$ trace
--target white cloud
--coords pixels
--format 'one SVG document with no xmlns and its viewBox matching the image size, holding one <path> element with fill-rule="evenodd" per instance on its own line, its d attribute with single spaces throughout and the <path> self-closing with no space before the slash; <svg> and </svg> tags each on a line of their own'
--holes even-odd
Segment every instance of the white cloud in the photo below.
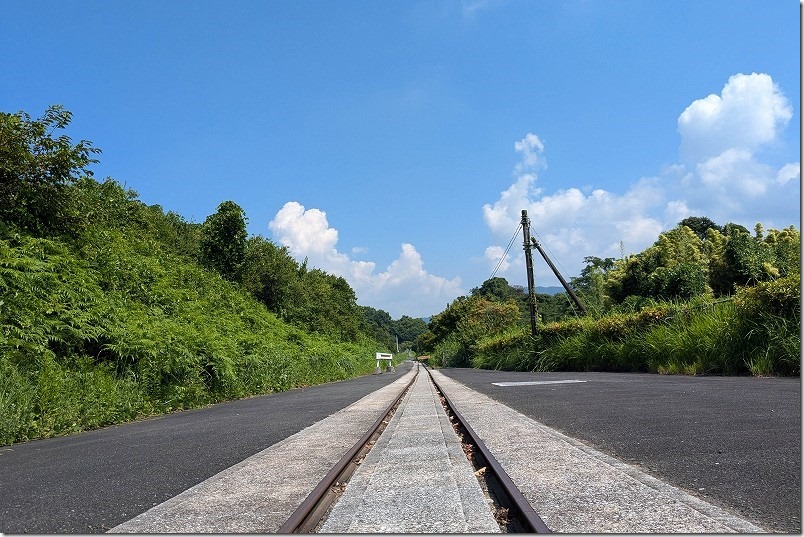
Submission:
<svg viewBox="0 0 804 537">
<path fill-rule="evenodd" d="M 703 185 L 711 192 L 716 192 L 719 196 L 737 199 L 752 199 L 765 193 L 770 182 L 776 179 L 776 173 L 771 167 L 757 162 L 749 150 L 732 148 L 697 165 L 697 171 Z"/>
<path fill-rule="evenodd" d="M 696 211 L 690 208 L 685 200 L 675 200 L 667 203 L 667 204 L 664 210 L 664 221 L 668 223 L 676 223 L 691 215 L 695 215 Z"/>
<path fill-rule="evenodd" d="M 716 156 L 729 149 L 740 149 L 752 151 L 775 140 L 780 129 L 787 125 L 792 116 L 792 107 L 769 75 L 753 73 L 751 75 L 737 74 L 729 78 L 720 95 L 712 94 L 703 99 L 696 100 L 683 111 L 678 119 L 678 130 L 681 137 L 681 156 L 685 161 L 699 163 Z"/>
<path fill-rule="evenodd" d="M 488 261 L 490 270 L 494 272 L 495 270 L 504 272 L 507 271 L 510 266 L 511 255 L 505 252 L 503 247 L 494 245 L 487 247 L 484 253 L 484 258 Z"/>
<path fill-rule="evenodd" d="M 515 167 L 515 173 L 520 174 L 528 170 L 532 170 L 538 167 L 546 167 L 546 162 L 541 156 L 544 149 L 543 143 L 537 135 L 529 133 L 521 140 L 514 143 L 514 149 L 522 155 L 520 163 Z"/>
<path fill-rule="evenodd" d="M 299 203 L 292 201 L 284 205 L 269 224 L 269 227 L 282 244 L 288 247 L 292 254 L 322 254 L 331 253 L 338 240 L 338 233 L 336 229 L 330 228 L 326 217 L 326 213 L 315 208 L 307 210 Z"/>
<path fill-rule="evenodd" d="M 713 219 L 743 223 L 750 227 L 759 220 L 769 226 L 776 220 L 792 214 L 794 208 L 800 210 L 800 163 L 788 163 L 779 168 L 762 160 L 760 152 L 763 148 L 779 145 L 781 132 L 792 117 L 792 106 L 769 75 L 753 73 L 749 75 L 738 74 L 729 78 L 720 95 L 712 95 L 693 102 L 678 118 L 679 133 L 681 137 L 680 156 L 685 162 L 681 166 L 690 170 L 681 183 L 679 190 L 702 213 Z"/>
<path fill-rule="evenodd" d="M 792 163 L 784 165 L 777 173 L 776 178 L 776 183 L 783 185 L 787 183 L 792 180 L 799 181 L 800 183 L 800 163 Z"/>
<path fill-rule="evenodd" d="M 782 227 L 798 221 L 800 192 L 800 163 L 789 163 L 778 168 L 758 158 L 760 149 L 779 142 L 780 132 L 792 116 L 792 107 L 768 74 L 738 74 L 729 78 L 720 95 L 712 95 L 695 101 L 682 112 L 678 120 L 681 162 L 665 167 L 656 177 L 639 179 L 622 194 L 601 188 L 591 189 L 567 187 L 548 193 L 538 186 L 537 168 L 544 167 L 545 144 L 532 132 L 514 145 L 521 159 L 514 167 L 515 180 L 494 203 L 485 204 L 482 209 L 486 225 L 498 239 L 508 239 L 519 223 L 522 209 L 527 209 L 533 231 L 566 268 L 568 277 L 580 273 L 584 256 L 618 257 L 623 253 L 639 252 L 654 242 L 659 234 L 689 216 L 707 216 L 720 223 L 735 222 L 751 227 L 759 220 L 772 228 L 780 218 Z M 518 256 L 506 262 L 500 273 L 509 272 L 518 281 L 523 267 L 521 248 Z M 498 245 L 486 249 L 485 256 L 488 261 L 502 251 Z"/>
<path fill-rule="evenodd" d="M 513 231 L 521 220 L 520 211 L 528 206 L 530 195 L 538 195 L 539 191 L 531 192 L 531 185 L 536 180 L 536 176 L 532 174 L 524 174 L 505 191 L 501 193 L 500 197 L 493 205 L 487 204 L 483 206 L 483 215 L 486 223 L 492 231 L 497 234 L 513 233 Z"/>
<path fill-rule="evenodd" d="M 284 205 L 269 224 L 275 240 L 288 248 L 292 256 L 300 261 L 307 256 L 309 265 L 345 278 L 356 292 L 358 303 L 387 311 L 394 319 L 406 314 L 413 317 L 433 315 L 443 310 L 447 304 L 466 292 L 461 289 L 461 279 L 457 277 L 450 280 L 428 273 L 421 256 L 411 244 L 402 244 L 400 256 L 390 264 L 384 272 L 375 273 L 376 263 L 367 261 L 353 261 L 348 255 L 337 250 L 338 231 L 329 226 L 325 212 L 314 208 L 306 210 L 301 204 L 291 201 Z M 365 249 L 357 248 L 352 251 L 361 252 Z"/>
<path fill-rule="evenodd" d="M 521 210 L 527 210 L 533 232 L 539 236 L 541 243 L 558 257 L 554 262 L 561 263 L 561 259 L 566 260 L 568 273 L 565 277 L 579 274 L 584 256 L 591 255 L 610 257 L 620 255 L 620 241 L 630 251 L 639 251 L 654 241 L 663 224 L 649 215 L 649 211 L 663 207 L 664 196 L 657 179 L 641 179 L 621 196 L 598 188 L 587 193 L 576 187 L 559 190 L 552 194 L 543 194 L 542 189 L 536 188 L 537 174 L 523 172 L 495 203 L 483 205 L 483 215 L 488 227 L 500 239 L 508 239 L 521 221 Z M 529 169 L 539 162 L 524 148 L 537 148 L 539 155 L 543 150 L 543 144 L 524 144 L 529 139 L 539 139 L 529 134 L 516 148 L 523 156 L 514 171 Z M 518 275 L 524 265 L 522 249 L 518 248 L 516 257 L 505 262 L 498 271 L 502 277 L 507 273 Z M 496 266 L 502 253 L 502 247 L 492 246 L 486 249 L 485 258 Z"/>
</svg>

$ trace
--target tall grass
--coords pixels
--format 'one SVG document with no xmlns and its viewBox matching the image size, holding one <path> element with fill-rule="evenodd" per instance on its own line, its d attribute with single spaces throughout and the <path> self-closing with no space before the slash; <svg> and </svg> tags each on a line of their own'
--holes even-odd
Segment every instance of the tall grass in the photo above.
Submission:
<svg viewBox="0 0 804 537">
<path fill-rule="evenodd" d="M 733 300 L 707 305 L 700 300 L 690 303 L 671 302 L 652 305 L 638 312 L 613 314 L 597 319 L 585 318 L 541 325 L 536 339 L 523 329 L 489 337 L 479 343 L 471 360 L 471 366 L 482 368 L 539 371 L 599 371 L 652 372 L 668 374 L 773 375 L 799 375 L 801 343 L 800 330 L 800 276 L 796 275 L 740 290 Z"/>
</svg>

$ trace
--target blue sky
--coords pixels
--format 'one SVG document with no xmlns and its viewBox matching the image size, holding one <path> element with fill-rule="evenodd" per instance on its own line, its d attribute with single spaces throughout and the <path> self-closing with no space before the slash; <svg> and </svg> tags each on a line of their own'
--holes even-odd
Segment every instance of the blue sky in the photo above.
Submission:
<svg viewBox="0 0 804 537">
<path fill-rule="evenodd" d="M 536 233 L 568 279 L 581 271 L 584 256 L 614 257 L 643 250 L 685 216 L 708 216 L 717 222 L 780 228 L 800 223 L 800 5 L 793 0 L 610 1 L 606 0 L 342 1 L 25 1 L 0 4 L 0 48 L 3 52 L 0 110 L 40 115 L 49 104 L 61 103 L 75 115 L 69 133 L 75 140 L 88 139 L 104 151 L 93 171 L 98 180 L 110 176 L 138 192 L 142 200 L 201 223 L 222 201 L 233 200 L 246 210 L 250 231 L 287 246 L 296 258 L 345 277 L 356 291 L 359 303 L 388 311 L 394 317 L 432 315 L 491 276 L 516 228 L 521 210 L 528 209 Z M 520 237 L 496 273 L 514 284 L 526 284 Z M 536 258 L 537 285 L 558 285 L 546 265 Z"/>
</svg>

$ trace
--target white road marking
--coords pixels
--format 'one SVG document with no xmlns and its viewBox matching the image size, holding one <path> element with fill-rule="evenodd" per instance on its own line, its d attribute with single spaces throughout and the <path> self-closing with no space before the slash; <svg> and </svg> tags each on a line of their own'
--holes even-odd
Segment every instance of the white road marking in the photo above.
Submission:
<svg viewBox="0 0 804 537">
<path fill-rule="evenodd" d="M 584 383 L 588 381 L 582 380 L 557 380 L 553 381 L 533 381 L 511 382 L 495 382 L 491 384 L 504 387 L 523 386 L 540 385 L 559 384 L 580 383 Z"/>
</svg>

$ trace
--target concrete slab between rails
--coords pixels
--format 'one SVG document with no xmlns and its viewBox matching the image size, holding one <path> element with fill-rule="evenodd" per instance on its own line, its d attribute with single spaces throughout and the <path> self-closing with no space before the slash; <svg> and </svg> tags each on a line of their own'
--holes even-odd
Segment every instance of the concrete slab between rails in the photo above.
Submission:
<svg viewBox="0 0 804 537">
<path fill-rule="evenodd" d="M 427 374 L 422 371 L 383 433 L 351 478 L 344 493 L 335 505 L 321 528 L 321 533 L 499 533 L 500 529 L 493 516 L 488 501 L 481 488 Z"/>
<path fill-rule="evenodd" d="M 192 487 L 184 492 L 111 529 L 108 533 L 257 533 L 276 532 L 332 467 L 360 438 L 392 401 L 396 398 L 415 374 L 415 368 L 392 383 L 368 395 L 351 405 Z"/>
<path fill-rule="evenodd" d="M 764 532 L 762 528 L 734 514 L 691 495 L 615 458 L 603 453 L 540 423 L 434 370 L 434 377 L 459 412 L 476 432 L 549 528 L 555 532 L 576 533 L 695 533 Z"/>
</svg>

